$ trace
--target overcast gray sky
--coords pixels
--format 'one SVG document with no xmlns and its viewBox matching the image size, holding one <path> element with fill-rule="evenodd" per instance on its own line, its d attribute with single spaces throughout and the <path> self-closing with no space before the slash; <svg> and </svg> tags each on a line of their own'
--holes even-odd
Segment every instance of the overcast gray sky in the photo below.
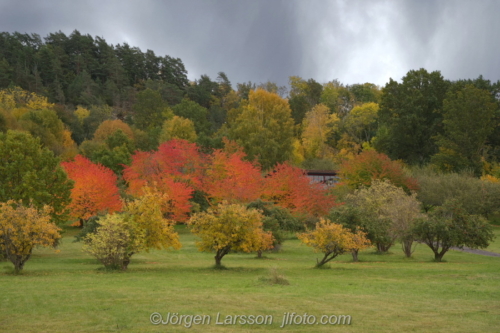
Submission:
<svg viewBox="0 0 500 333">
<path fill-rule="evenodd" d="M 399 80 L 411 69 L 425 68 L 430 71 L 439 70 L 446 79 L 475 78 L 481 74 L 494 82 L 500 79 L 500 1 L 492 0 L 391 1 L 377 0 L 326 1 L 322 0 L 249 0 L 245 1 L 229 0 L 97 0 L 62 1 L 42 0 L 0 0 L 0 31 L 38 33 L 43 37 L 60 30 L 68 35 L 77 28 L 81 33 L 102 37 L 110 44 L 127 43 L 144 51 L 151 49 L 158 55 L 167 55 L 182 58 L 191 81 L 206 73 L 214 80 L 220 71 L 225 72 L 232 83 L 252 81 L 257 83 L 271 81 L 284 85 L 292 74 L 307 79 L 312 78 L 322 83 L 335 79 L 348 84 L 370 82 L 383 86 L 391 78 Z"/>
</svg>

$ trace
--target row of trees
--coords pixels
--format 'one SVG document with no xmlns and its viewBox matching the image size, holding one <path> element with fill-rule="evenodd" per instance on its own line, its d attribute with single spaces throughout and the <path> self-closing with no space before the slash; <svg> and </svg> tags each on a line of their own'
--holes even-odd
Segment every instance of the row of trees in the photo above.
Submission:
<svg viewBox="0 0 500 333">
<path fill-rule="evenodd" d="M 301 170 L 288 164 L 280 164 L 265 178 L 257 165 L 244 160 L 245 155 L 236 144 L 227 142 L 226 149 L 204 154 L 192 143 L 182 140 L 171 140 L 160 146 L 159 151 L 135 153 L 132 165 L 124 169 L 124 177 L 129 185 L 125 198 L 121 201 L 116 175 L 109 169 L 79 155 L 72 161 L 57 165 L 57 160 L 47 148 L 42 148 L 38 140 L 26 133 L 9 131 L 0 141 L 4 174 L 6 198 L 0 221 L 0 242 L 3 254 L 13 262 L 17 271 L 21 269 L 36 245 L 56 245 L 59 235 L 56 225 L 47 221 L 64 221 L 66 214 L 82 221 L 103 214 L 86 233 L 84 249 L 94 255 L 108 267 L 126 268 L 133 254 L 155 248 L 179 247 L 178 237 L 171 227 L 178 221 L 185 221 L 202 240 L 199 244 L 200 250 L 216 252 L 216 265 L 221 265 L 222 258 L 231 251 L 261 252 L 281 243 L 283 231 L 298 231 L 304 228 L 304 218 L 321 219 L 314 229 L 298 236 L 302 241 L 325 254 L 318 267 L 345 252 L 351 252 L 355 261 L 359 250 L 375 243 L 378 251 L 385 252 L 397 241 L 401 242 L 406 255 L 411 257 L 414 241 L 423 241 L 433 250 L 437 261 L 453 246 L 485 247 L 492 238 L 491 229 L 483 217 L 496 211 L 500 194 L 500 184 L 463 175 L 442 175 L 428 171 L 417 170 L 414 178 L 405 173 L 401 164 L 373 151 L 365 151 L 354 159 L 343 164 L 339 174 L 345 181 L 333 189 L 344 197 L 345 204 L 339 207 L 323 186 L 311 183 Z M 44 155 L 37 167 L 17 169 L 17 178 L 9 178 L 13 162 Z M 61 175 L 51 183 L 37 180 L 46 173 Z M 198 202 L 203 202 L 212 207 L 205 211 Z M 42 197 L 33 196 L 44 191 L 53 190 Z M 261 201 L 249 202 L 261 198 L 273 203 Z M 443 191 L 436 196 L 436 189 Z M 424 203 L 425 213 L 419 200 Z"/>
</svg>

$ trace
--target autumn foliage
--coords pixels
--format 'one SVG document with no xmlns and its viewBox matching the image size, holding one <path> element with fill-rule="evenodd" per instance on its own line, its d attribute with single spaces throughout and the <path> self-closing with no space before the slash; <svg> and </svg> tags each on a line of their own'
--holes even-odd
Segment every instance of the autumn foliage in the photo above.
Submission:
<svg viewBox="0 0 500 333">
<path fill-rule="evenodd" d="M 18 273 L 23 269 L 25 263 L 30 257 L 35 246 L 43 246 L 48 247 L 56 245 L 58 239 L 61 237 L 59 233 L 60 229 L 55 224 L 51 222 L 50 207 L 46 206 L 39 210 L 33 206 L 27 207 L 23 206 L 20 202 L 10 200 L 0 204 L 0 252 L 5 254 L 7 259 L 14 264 L 15 272 Z"/>
<path fill-rule="evenodd" d="M 198 151 L 196 144 L 190 143 L 185 140 L 176 139 L 163 143 L 156 152 L 136 152 L 132 157 L 132 164 L 124 169 L 123 175 L 129 186 L 128 193 L 135 196 L 141 196 L 143 193 L 143 187 L 147 185 L 155 188 L 169 197 L 171 202 L 170 209 L 164 212 L 168 217 L 178 221 L 185 221 L 192 205 L 188 202 L 194 190 L 201 187 L 201 180 L 203 161 L 203 157 Z"/>
<path fill-rule="evenodd" d="M 188 222 L 192 232 L 202 239 L 196 243 L 199 251 L 216 252 L 215 258 L 216 266 L 221 266 L 221 261 L 223 257 L 231 251 L 253 252 L 268 249 L 272 247 L 273 242 L 272 233 L 263 231 L 262 226 L 263 215 L 259 211 L 247 208 L 243 205 L 223 202 L 214 209 L 210 209 L 206 212 L 195 214 Z"/>
<path fill-rule="evenodd" d="M 129 125 L 120 120 L 106 120 L 101 123 L 97 129 L 94 134 L 94 140 L 99 142 L 103 142 L 116 131 L 119 129 L 130 139 L 133 140 L 134 136 L 133 132 Z"/>
<path fill-rule="evenodd" d="M 356 189 L 365 186 L 370 186 L 373 180 L 389 180 L 391 183 L 408 191 L 417 190 L 419 185 L 416 180 L 406 175 L 401 163 L 397 161 L 393 161 L 386 155 L 372 150 L 368 150 L 361 153 L 351 160 L 344 161 L 341 166 L 339 173 L 344 184 Z"/>
<path fill-rule="evenodd" d="M 117 269 L 127 269 L 132 256 L 139 252 L 148 252 L 150 248 L 159 249 L 165 249 L 171 247 L 178 250 L 181 246 L 178 235 L 174 230 L 173 226 L 176 222 L 163 218 L 162 207 L 170 201 L 167 195 L 146 187 L 143 196 L 134 200 L 125 203 L 124 213 L 104 216 L 98 222 L 99 226 L 95 232 L 88 235 L 84 240 L 83 250 L 97 258 L 106 268 Z"/>
<path fill-rule="evenodd" d="M 69 178 L 75 182 L 71 194 L 70 215 L 74 218 L 85 220 L 99 213 L 104 212 L 112 213 L 121 210 L 122 206 L 117 185 L 116 186 L 117 178 L 113 171 L 99 164 L 95 164 L 81 155 L 77 155 L 73 161 L 61 163 L 67 173 Z"/>
<path fill-rule="evenodd" d="M 259 198 L 261 194 L 263 182 L 261 171 L 259 166 L 251 162 L 243 160 L 246 155 L 240 150 L 231 153 L 223 150 L 216 150 L 210 157 L 210 162 L 206 168 L 203 180 L 203 189 L 211 199 L 217 203 L 223 200 L 233 203 L 247 203 L 255 200 Z"/>
<path fill-rule="evenodd" d="M 291 210 L 293 212 L 315 216 L 321 216 L 325 215 L 336 205 L 335 198 L 327 194 L 327 190 L 323 185 L 311 182 L 302 169 L 292 166 L 287 163 L 277 165 L 272 173 L 266 178 L 263 193 L 264 199 Z"/>
<path fill-rule="evenodd" d="M 366 238 L 366 234 L 358 229 L 355 234 L 351 233 L 348 229 L 339 224 L 334 223 L 327 219 L 322 218 L 316 225 L 314 230 L 304 233 L 298 235 L 298 238 L 305 244 L 314 248 L 316 252 L 320 252 L 325 255 L 322 259 L 317 261 L 317 268 L 322 266 L 336 257 L 347 252 L 355 251 L 367 247 L 370 243 Z"/>
</svg>

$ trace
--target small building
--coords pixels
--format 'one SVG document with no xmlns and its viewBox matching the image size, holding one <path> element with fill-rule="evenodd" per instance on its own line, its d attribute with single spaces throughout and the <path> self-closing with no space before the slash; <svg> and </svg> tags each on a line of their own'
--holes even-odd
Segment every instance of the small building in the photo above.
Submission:
<svg viewBox="0 0 500 333">
<path fill-rule="evenodd" d="M 339 178 L 336 171 L 330 170 L 305 170 L 307 176 L 311 179 L 311 183 L 318 183 L 326 185 L 327 187 L 334 186 L 339 180 Z"/>
</svg>

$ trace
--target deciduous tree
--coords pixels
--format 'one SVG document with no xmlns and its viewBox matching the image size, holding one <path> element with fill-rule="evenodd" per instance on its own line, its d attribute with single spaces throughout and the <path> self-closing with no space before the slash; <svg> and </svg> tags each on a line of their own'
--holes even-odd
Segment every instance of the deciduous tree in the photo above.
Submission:
<svg viewBox="0 0 500 333">
<path fill-rule="evenodd" d="M 34 207 L 39 209 L 48 204 L 52 209 L 51 216 L 56 223 L 65 222 L 68 216 L 68 211 L 67 207 L 71 200 L 70 195 L 73 183 L 59 165 L 59 161 L 50 150 L 41 147 L 39 139 L 35 139 L 28 133 L 9 130 L 7 133 L 0 133 L 0 203 L 11 199 L 16 200 L 21 200 L 26 204 L 31 201 Z"/>
<path fill-rule="evenodd" d="M 317 217 L 324 216 L 336 205 L 335 198 L 327 194 L 327 188 L 321 184 L 311 182 L 302 169 L 292 166 L 287 163 L 283 163 L 276 166 L 271 174 L 266 177 L 263 192 L 263 198 L 274 203 L 297 213 L 304 214 Z"/>
<path fill-rule="evenodd" d="M 327 144 L 330 135 L 336 126 L 338 127 L 340 120 L 335 114 L 331 114 L 329 109 L 323 104 L 318 104 L 306 113 L 302 125 L 302 144 L 304 151 L 305 159 L 312 159 L 316 158 L 323 159 L 332 155 L 331 149 Z"/>
<path fill-rule="evenodd" d="M 39 246 L 52 247 L 56 245 L 59 238 L 61 237 L 59 233 L 60 229 L 52 222 L 50 214 L 51 208 L 46 206 L 39 210 L 33 206 L 23 206 L 21 201 L 8 200 L 10 201 L 0 203 L 0 252 L 4 254 L 8 260 L 12 262 L 16 273 L 18 273 L 23 269 L 26 262 L 31 256 L 34 247 Z"/>
<path fill-rule="evenodd" d="M 291 117 L 291 111 L 287 102 L 276 94 L 270 93 L 259 88 L 257 91 L 250 91 L 248 103 L 240 108 L 237 118 L 233 120 L 229 117 L 230 122 L 229 127 L 230 138 L 242 146 L 249 159 L 257 159 L 264 170 L 270 169 L 277 163 L 282 163 L 290 158 L 293 150 L 293 121 Z"/>
<path fill-rule="evenodd" d="M 173 228 L 174 222 L 163 217 L 162 206 L 167 205 L 170 201 L 167 195 L 146 187 L 142 196 L 134 200 L 125 203 L 124 213 L 105 216 L 98 221 L 99 225 L 95 233 L 88 234 L 84 239 L 84 251 L 93 255 L 108 268 L 114 268 L 127 269 L 132 255 L 141 252 L 147 252 L 151 249 L 166 249 L 170 247 L 178 250 L 181 246 L 178 235 Z"/>
<path fill-rule="evenodd" d="M 162 130 L 159 139 L 160 143 L 168 141 L 172 139 L 181 139 L 186 140 L 192 143 L 197 140 L 197 136 L 194 124 L 190 119 L 182 118 L 184 117 L 174 116 L 171 120 L 166 120 L 163 124 Z"/>
<path fill-rule="evenodd" d="M 471 85 L 467 85 L 463 87 L 453 87 L 447 94 L 443 104 L 443 127 L 444 133 L 438 136 L 439 152 L 432 157 L 432 162 L 437 165 L 440 169 L 447 171 L 459 171 L 465 169 L 471 169 L 475 171 L 476 176 L 480 176 L 482 171 L 482 166 L 481 159 L 485 156 L 487 138 L 494 132 L 495 124 L 493 121 L 495 114 L 498 109 L 498 105 L 494 100 L 493 96 L 486 90 L 479 89 Z"/>
<path fill-rule="evenodd" d="M 420 220 L 416 225 L 414 229 L 415 237 L 429 246 L 434 253 L 435 257 L 435 261 L 441 261 L 445 253 L 452 247 L 462 247 L 466 246 L 473 249 L 482 248 L 486 248 L 494 237 L 491 226 L 484 218 L 478 215 L 472 215 L 468 214 L 454 201 L 449 201 L 444 205 L 431 212 L 429 218 Z"/>
<path fill-rule="evenodd" d="M 223 150 L 215 150 L 209 158 L 209 164 L 207 165 L 203 179 L 203 190 L 207 193 L 208 197 L 216 203 L 226 200 L 231 203 L 247 203 L 255 200 L 260 197 L 264 180 L 261 173 L 260 167 L 254 163 L 244 160 L 245 154 L 240 150 L 231 153 Z"/>
<path fill-rule="evenodd" d="M 448 84 L 438 70 L 430 73 L 423 69 L 409 71 L 400 83 L 391 79 L 383 89 L 379 114 L 380 128 L 387 130 L 384 136 L 377 134 L 377 139 L 374 147 L 381 150 L 393 159 L 401 159 L 408 164 L 422 164 L 428 162 L 431 156 L 438 151 L 434 136 L 440 133 L 441 123 L 441 112 L 444 98 L 448 88 Z"/>
<path fill-rule="evenodd" d="M 298 238 L 305 244 L 314 248 L 316 252 L 320 252 L 324 254 L 324 256 L 321 260 L 317 260 L 316 267 L 320 267 L 340 255 L 350 251 L 358 245 L 353 240 L 353 235 L 350 231 L 339 224 L 333 223 L 327 219 L 321 218 L 314 230 L 304 233 L 298 235 Z M 358 236 L 363 237 L 360 233 Z"/>
<path fill-rule="evenodd" d="M 272 235 L 268 232 L 264 232 L 262 228 L 262 222 L 263 216 L 258 210 L 248 209 L 243 205 L 235 204 L 229 204 L 223 201 L 216 209 L 209 208 L 207 212 L 197 213 L 188 221 L 191 231 L 202 239 L 197 242 L 197 246 L 200 251 L 215 252 L 215 263 L 216 267 L 220 267 L 222 258 L 231 251 L 253 252 L 266 249 L 272 247 Z"/>
<path fill-rule="evenodd" d="M 83 226 L 83 221 L 101 212 L 105 212 L 112 213 L 121 210 L 122 205 L 117 184 L 117 178 L 113 171 L 99 164 L 95 164 L 81 155 L 77 155 L 73 161 L 61 163 L 68 175 L 75 183 L 71 193 L 72 202 L 69 206 L 72 217 L 80 220 L 80 225 Z"/>
<path fill-rule="evenodd" d="M 191 207 L 189 200 L 191 197 L 194 189 L 201 189 L 201 182 L 202 168 L 204 164 L 204 158 L 198 151 L 196 144 L 188 142 L 184 140 L 175 139 L 170 141 L 163 143 L 156 152 L 136 152 L 132 157 L 132 162 L 130 166 L 125 168 L 123 173 L 124 179 L 129 183 L 128 192 L 135 196 L 141 196 L 143 186 L 147 185 L 155 188 L 168 195 L 172 203 L 171 210 L 164 212 L 168 217 L 177 221 L 185 221 Z"/>
<path fill-rule="evenodd" d="M 387 179 L 393 184 L 409 191 L 419 189 L 416 180 L 406 175 L 401 163 L 397 161 L 392 161 L 387 155 L 371 150 L 363 152 L 351 160 L 344 161 L 341 166 L 339 172 L 342 182 L 352 188 L 360 188 L 364 186 L 370 186 L 374 180 L 382 180 Z"/>
</svg>

